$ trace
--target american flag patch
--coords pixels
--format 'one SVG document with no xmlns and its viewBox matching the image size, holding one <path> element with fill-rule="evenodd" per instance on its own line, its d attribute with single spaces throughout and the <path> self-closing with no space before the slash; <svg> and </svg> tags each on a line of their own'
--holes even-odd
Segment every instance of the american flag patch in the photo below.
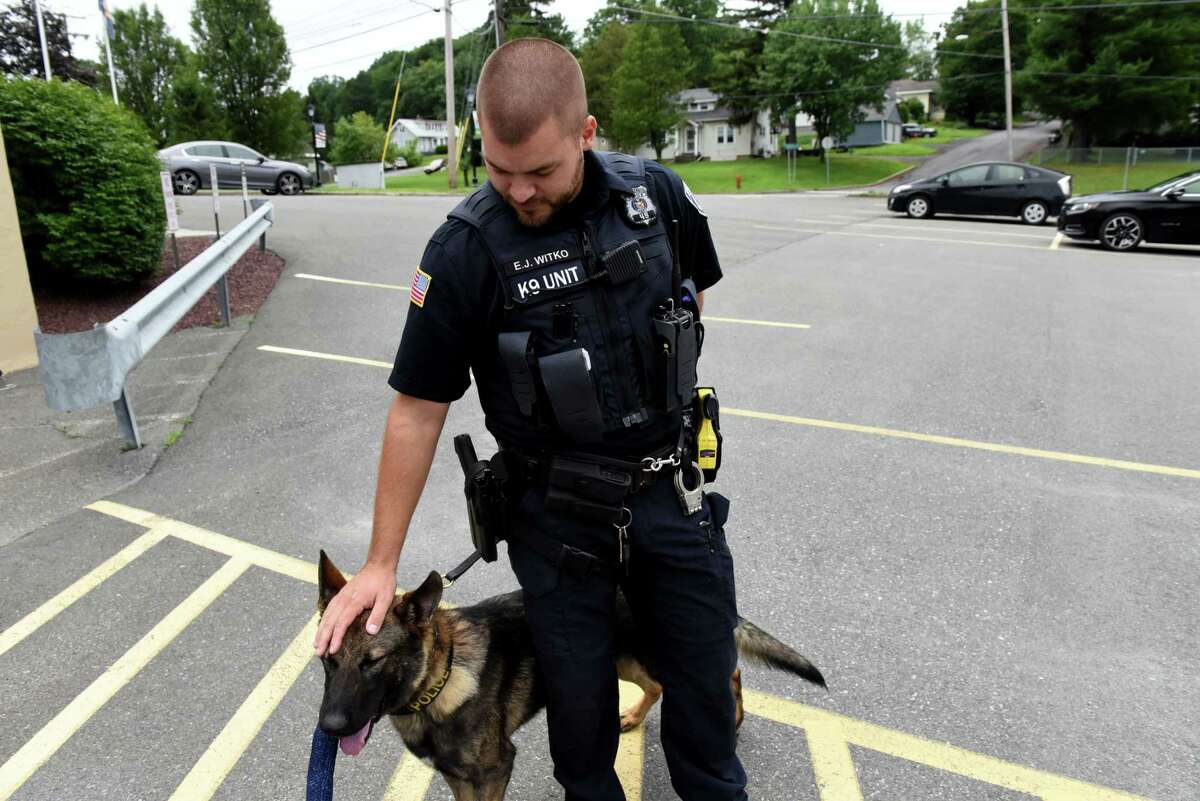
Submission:
<svg viewBox="0 0 1200 801">
<path fill-rule="evenodd" d="M 410 302 L 419 307 L 423 307 L 431 282 L 431 276 L 425 272 L 418 266 L 411 282 L 410 295 Z"/>
</svg>

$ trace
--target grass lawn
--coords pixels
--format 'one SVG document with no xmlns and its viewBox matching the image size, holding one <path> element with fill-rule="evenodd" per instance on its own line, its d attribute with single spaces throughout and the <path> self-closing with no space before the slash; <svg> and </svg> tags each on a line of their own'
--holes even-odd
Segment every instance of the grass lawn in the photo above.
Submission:
<svg viewBox="0 0 1200 801">
<path fill-rule="evenodd" d="M 1059 163 L 1048 162 L 1041 165 L 1069 174 L 1073 176 L 1073 194 L 1078 195 L 1124 189 L 1125 169 L 1123 164 L 1106 165 Z M 1187 172 L 1191 170 L 1200 170 L 1200 161 L 1189 164 L 1182 162 L 1151 162 L 1132 166 L 1129 171 L 1128 188 L 1133 189 L 1147 188 L 1159 182 Z"/>
<path fill-rule="evenodd" d="M 697 194 L 736 193 L 736 176 L 742 175 L 742 192 L 786 191 L 867 185 L 880 181 L 904 169 L 909 165 L 881 158 L 865 158 L 855 154 L 834 154 L 830 166 L 830 183 L 826 183 L 824 162 L 813 157 L 801 156 L 796 158 L 796 180 L 790 184 L 787 179 L 786 159 L 782 157 L 767 159 L 750 159 L 716 162 L 696 162 L 670 165 Z"/>
<path fill-rule="evenodd" d="M 720 162 L 697 162 L 668 165 L 685 179 L 695 193 L 737 193 L 735 176 L 742 175 L 742 192 L 784 191 L 867 185 L 880 181 L 910 165 L 877 157 L 862 157 L 857 154 L 834 154 L 830 167 L 831 182 L 826 184 L 824 163 L 812 157 L 797 157 L 795 182 L 788 183 L 786 161 L 783 157 L 768 159 L 748 159 Z M 439 172 L 432 175 L 418 174 L 387 176 L 386 181 L 387 193 L 449 193 L 446 173 Z M 336 193 L 381 191 L 377 190 L 349 190 L 327 185 L 316 191 Z M 461 174 L 457 193 L 465 194 L 469 188 L 462 186 Z M 480 181 L 485 178 L 480 169 Z"/>
</svg>

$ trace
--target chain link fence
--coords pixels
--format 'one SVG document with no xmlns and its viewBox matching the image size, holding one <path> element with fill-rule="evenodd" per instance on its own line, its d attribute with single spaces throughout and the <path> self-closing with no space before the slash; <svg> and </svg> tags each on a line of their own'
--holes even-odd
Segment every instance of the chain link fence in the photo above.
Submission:
<svg viewBox="0 0 1200 801">
<path fill-rule="evenodd" d="M 1188 147 L 1174 147 L 1154 148 L 1127 147 L 1067 148 L 1051 147 L 1039 151 L 1031 157 L 1032 163 L 1049 167 L 1076 176 L 1076 189 L 1091 192 L 1146 187 L 1190 170 L 1200 170 L 1200 145 Z"/>
</svg>

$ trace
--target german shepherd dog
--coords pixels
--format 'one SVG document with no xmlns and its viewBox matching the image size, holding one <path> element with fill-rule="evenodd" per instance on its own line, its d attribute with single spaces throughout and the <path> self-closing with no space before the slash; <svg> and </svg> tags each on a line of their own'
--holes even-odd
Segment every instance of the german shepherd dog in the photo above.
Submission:
<svg viewBox="0 0 1200 801">
<path fill-rule="evenodd" d="M 368 741 L 374 725 L 386 714 L 408 748 L 416 757 L 428 760 L 442 774 L 457 801 L 502 801 L 509 782 L 516 751 L 510 736 L 546 705 L 520 591 L 492 597 L 472 606 L 441 610 L 442 577 L 433 571 L 417 589 L 400 596 L 376 636 L 365 633 L 366 611 L 348 628 L 338 652 L 322 659 L 326 679 L 318 726 L 328 735 L 339 737 L 342 752 L 356 756 Z M 638 646 L 632 613 L 618 592 L 616 644 L 618 676 L 641 686 L 645 697 L 621 715 L 622 731 L 638 726 L 663 691 Z M 825 687 L 823 675 L 803 656 L 746 620 L 740 620 L 734 634 L 740 654 Z M 320 556 L 318 608 L 321 613 L 346 580 L 323 551 Z M 731 677 L 739 727 L 743 719 L 740 667 Z"/>
</svg>

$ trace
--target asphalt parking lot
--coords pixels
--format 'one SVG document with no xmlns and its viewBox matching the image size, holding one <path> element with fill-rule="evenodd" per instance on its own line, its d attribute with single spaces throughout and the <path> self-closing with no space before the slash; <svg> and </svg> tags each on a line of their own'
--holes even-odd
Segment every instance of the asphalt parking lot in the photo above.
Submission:
<svg viewBox="0 0 1200 801">
<path fill-rule="evenodd" d="M 879 197 L 703 196 L 726 276 L 707 296 L 702 380 L 720 391 L 727 451 L 717 488 L 734 502 L 729 525 L 742 614 L 809 655 L 830 681 L 827 693 L 758 668 L 747 668 L 748 716 L 739 744 L 754 799 L 1189 801 L 1200 795 L 1200 591 L 1200 249 L 1146 248 L 1120 255 L 1058 239 L 1054 230 L 992 220 L 910 220 L 887 213 Z M 62 509 L 63 518 L 0 549 L 0 799 L 298 799 L 321 690 L 321 669 L 310 657 L 318 548 L 352 571 L 366 553 L 379 437 L 390 392 L 385 382 L 407 309 L 407 284 L 429 234 L 455 202 L 452 198 L 274 197 L 277 224 L 267 238 L 289 262 L 283 279 L 205 393 L 191 425 L 147 478 L 89 509 Z M 445 436 L 400 565 L 401 586 L 413 586 L 432 569 L 447 570 L 469 551 L 457 461 Z M 360 758 L 339 760 L 336 799 L 449 799 L 448 789 L 381 726 Z M 672 798 L 654 712 L 643 731 L 625 735 L 618 767 L 631 800 Z M 541 717 L 521 732 L 510 799 L 558 798 Z M 446 597 L 461 605 L 516 586 L 504 559 L 471 571 Z M 491 448 L 473 390 L 452 408 L 446 434 L 472 433 L 481 452 Z M 184 199 L 183 226 L 206 228 L 208 198 Z"/>
</svg>

